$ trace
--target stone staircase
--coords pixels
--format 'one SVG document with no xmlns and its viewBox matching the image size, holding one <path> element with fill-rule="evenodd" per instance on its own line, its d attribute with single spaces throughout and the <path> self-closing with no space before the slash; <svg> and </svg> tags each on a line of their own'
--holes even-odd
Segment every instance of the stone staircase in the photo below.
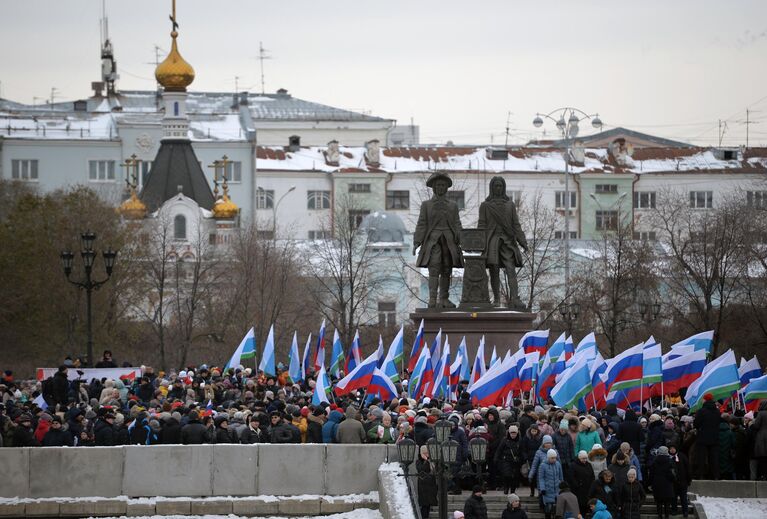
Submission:
<svg viewBox="0 0 767 519">
<path fill-rule="evenodd" d="M 489 519 L 499 519 L 508 502 L 507 496 L 500 491 L 489 491 L 483 496 L 487 505 Z M 544 519 L 545 515 L 539 508 L 538 501 L 538 497 L 529 497 L 529 488 L 526 487 L 518 489 L 517 495 L 521 498 L 522 508 L 526 510 L 529 519 Z M 464 503 L 470 496 L 470 491 L 464 491 L 461 496 L 455 495 L 448 495 L 448 502 L 449 518 L 454 510 L 463 510 Z M 644 505 L 641 510 L 641 519 L 657 519 L 655 504 L 652 495 L 648 495 Z M 697 517 L 694 507 L 690 506 L 690 510 L 689 517 Z M 672 517 L 682 517 L 681 511 L 678 510 L 678 515 Z"/>
</svg>

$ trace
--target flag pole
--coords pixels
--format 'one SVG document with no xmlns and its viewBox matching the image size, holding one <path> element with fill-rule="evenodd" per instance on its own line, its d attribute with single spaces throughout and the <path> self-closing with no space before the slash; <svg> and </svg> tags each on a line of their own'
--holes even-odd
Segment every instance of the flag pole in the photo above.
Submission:
<svg viewBox="0 0 767 519">
<path fill-rule="evenodd" d="M 592 392 L 591 392 L 593 404 L 595 412 L 597 411 L 596 399 L 592 387 Z"/>
</svg>

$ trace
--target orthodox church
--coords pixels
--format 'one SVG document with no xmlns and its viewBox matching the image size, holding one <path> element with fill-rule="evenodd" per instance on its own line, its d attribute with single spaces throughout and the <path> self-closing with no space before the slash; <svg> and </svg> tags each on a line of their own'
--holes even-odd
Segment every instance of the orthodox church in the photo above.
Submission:
<svg viewBox="0 0 767 519">
<path fill-rule="evenodd" d="M 156 67 L 155 76 L 162 89 L 164 112 L 162 122 L 163 136 L 146 183 L 138 190 L 139 161 L 133 156 L 123 164 L 127 168 L 129 197 L 117 209 L 125 219 L 137 223 L 142 222 L 147 230 L 161 230 L 171 247 L 171 254 L 182 259 L 193 259 L 211 246 L 225 245 L 233 229 L 239 226 L 239 207 L 231 200 L 226 172 L 229 161 L 225 155 L 208 167 L 213 168 L 214 186 L 213 192 L 192 146 L 189 136 L 189 120 L 186 110 L 187 89 L 195 77 L 194 69 L 180 54 L 177 43 L 178 29 L 173 1 L 171 49 L 166 59 Z"/>
</svg>

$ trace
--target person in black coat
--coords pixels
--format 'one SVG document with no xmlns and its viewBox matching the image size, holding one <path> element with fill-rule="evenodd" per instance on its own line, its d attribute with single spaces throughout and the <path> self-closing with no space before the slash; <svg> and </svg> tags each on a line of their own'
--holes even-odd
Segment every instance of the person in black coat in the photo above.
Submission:
<svg viewBox="0 0 767 519">
<path fill-rule="evenodd" d="M 641 519 L 641 508 L 645 500 L 646 496 L 643 486 L 637 479 L 637 473 L 635 468 L 630 468 L 627 474 L 627 480 L 620 488 L 618 492 L 618 500 L 620 504 L 621 516 L 622 519 Z"/>
<path fill-rule="evenodd" d="M 189 422 L 181 428 L 181 440 L 182 444 L 203 444 L 212 443 L 215 436 L 215 431 L 203 425 L 196 410 L 189 413 Z"/>
<path fill-rule="evenodd" d="M 663 435 L 663 422 L 660 416 L 656 414 L 652 414 L 649 419 L 648 424 L 648 430 L 645 445 L 645 463 L 649 465 L 652 461 L 658 448 L 663 445 L 665 445 L 665 439 Z"/>
<path fill-rule="evenodd" d="M 214 421 L 216 428 L 216 444 L 222 444 L 239 443 L 239 442 L 234 431 L 229 429 L 229 417 L 225 413 L 216 417 Z"/>
<path fill-rule="evenodd" d="M 63 406 L 67 404 L 70 384 L 68 378 L 68 368 L 62 365 L 58 368 L 58 372 L 53 375 L 52 388 L 53 401 L 53 406 L 58 405 Z"/>
<path fill-rule="evenodd" d="M 13 431 L 13 447 L 29 447 L 40 446 L 40 444 L 34 436 L 34 429 L 32 426 L 32 419 L 31 415 L 27 413 L 24 413 L 17 418 L 17 424 Z"/>
<path fill-rule="evenodd" d="M 70 432 L 62 429 L 62 419 L 58 416 L 53 416 L 51 423 L 51 427 L 44 436 L 42 442 L 42 446 L 47 447 L 53 447 L 74 446 L 74 440 Z"/>
<path fill-rule="evenodd" d="M 528 519 L 528 516 L 525 510 L 521 507 L 521 503 L 520 499 L 517 495 L 513 493 L 509 495 L 509 502 L 507 506 L 503 511 L 501 515 L 501 519 Z"/>
<path fill-rule="evenodd" d="M 527 431 L 523 436 L 521 440 L 521 451 L 524 465 L 525 462 L 528 466 L 528 469 L 531 468 L 536 452 L 540 447 L 542 440 L 542 436 L 538 428 L 537 424 L 533 423 L 528 427 Z M 532 480 L 530 482 L 530 496 L 534 496 L 534 490 L 537 486 L 536 481 Z M 521 431 L 521 425 L 520 428 L 520 435 Z"/>
<path fill-rule="evenodd" d="M 672 444 L 669 448 L 669 454 L 671 461 L 672 471 L 675 475 L 674 492 L 675 496 L 672 501 L 671 510 L 672 515 L 677 515 L 677 500 L 680 504 L 683 517 L 688 517 L 688 499 L 687 492 L 692 480 L 689 459 L 685 454 L 677 450 L 677 446 Z"/>
<path fill-rule="evenodd" d="M 269 438 L 266 432 L 261 427 L 261 422 L 264 420 L 260 414 L 255 414 L 250 417 L 249 425 L 242 433 L 240 440 L 242 444 L 269 443 Z"/>
<path fill-rule="evenodd" d="M 600 472 L 598 477 L 592 484 L 589 493 L 589 498 L 595 498 L 604 503 L 610 513 L 614 518 L 618 518 L 618 509 L 619 505 L 617 491 L 614 485 L 614 479 L 612 474 L 609 470 L 605 469 Z"/>
<path fill-rule="evenodd" d="M 510 425 L 507 433 L 501 441 L 495 452 L 494 461 L 499 478 L 499 481 L 503 487 L 504 494 L 515 493 L 519 482 L 520 470 L 523 460 L 519 435 L 519 429 L 517 425 Z"/>
<path fill-rule="evenodd" d="M 429 518 L 431 506 L 438 506 L 438 486 L 431 463 L 428 457 L 428 451 L 425 445 L 420 447 L 420 455 L 416 462 L 416 470 L 418 477 L 418 502 L 420 509 L 422 519 Z"/>
<path fill-rule="evenodd" d="M 94 428 L 94 441 L 95 446 L 115 446 L 115 435 L 113 425 L 115 419 L 115 415 L 111 413 L 106 413 L 96 421 Z"/>
<path fill-rule="evenodd" d="M 426 444 L 427 440 L 435 436 L 434 435 L 435 433 L 433 428 L 429 427 L 426 416 L 419 416 L 415 418 L 414 427 L 414 439 L 416 443 L 419 447 Z"/>
<path fill-rule="evenodd" d="M 162 420 L 162 427 L 159 438 L 159 442 L 162 444 L 181 444 L 181 425 L 177 419 L 172 416 L 166 416 Z"/>
<path fill-rule="evenodd" d="M 650 483 L 656 504 L 657 515 L 659 518 L 663 517 L 667 519 L 670 515 L 671 505 L 675 495 L 674 488 L 675 478 L 673 474 L 671 459 L 669 455 L 669 449 L 665 446 L 661 446 L 658 450 L 654 460 L 650 466 Z"/>
<path fill-rule="evenodd" d="M 128 428 L 128 434 L 129 438 L 128 443 L 131 445 L 153 445 L 158 442 L 158 438 L 156 434 L 149 425 L 149 420 L 145 412 L 140 412 Z"/>
<path fill-rule="evenodd" d="M 704 394 L 704 404 L 695 414 L 694 420 L 693 424 L 697 432 L 694 452 L 696 460 L 695 465 L 700 472 L 699 479 L 719 479 L 719 432 L 720 414 L 710 393 Z"/>
<path fill-rule="evenodd" d="M 322 407 L 318 406 L 311 414 L 307 416 L 307 426 L 306 443 L 314 443 L 319 444 L 323 443 L 322 436 L 322 428 L 325 422 L 325 412 Z"/>
<path fill-rule="evenodd" d="M 488 519 L 487 506 L 482 496 L 482 492 L 483 490 L 481 485 L 475 485 L 472 490 L 472 494 L 466 501 L 464 505 L 464 515 L 465 519 Z"/>
<path fill-rule="evenodd" d="M 623 442 L 628 443 L 635 452 L 639 452 L 639 445 L 642 440 L 642 427 L 637 419 L 637 416 L 633 409 L 626 409 L 626 414 L 618 427 L 618 438 Z"/>
<path fill-rule="evenodd" d="M 595 479 L 592 467 L 589 462 L 587 453 L 584 451 L 579 451 L 577 460 L 570 465 L 569 484 L 571 489 L 578 499 L 579 507 L 584 518 L 589 510 L 588 505 L 590 489 Z"/>
</svg>

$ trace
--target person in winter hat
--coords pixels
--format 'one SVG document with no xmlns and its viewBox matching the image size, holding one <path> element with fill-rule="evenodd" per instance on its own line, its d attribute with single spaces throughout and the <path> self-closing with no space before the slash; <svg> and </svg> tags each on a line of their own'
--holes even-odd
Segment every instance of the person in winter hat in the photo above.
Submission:
<svg viewBox="0 0 767 519">
<path fill-rule="evenodd" d="M 649 468 L 650 477 L 649 482 L 652 488 L 654 499 L 656 504 L 657 516 L 668 518 L 670 514 L 671 504 L 674 497 L 674 486 L 675 478 L 673 474 L 671 460 L 669 454 L 669 450 L 666 446 L 662 446 L 657 449 L 657 453 Z"/>
<path fill-rule="evenodd" d="M 530 466 L 528 477 L 533 482 L 537 481 L 537 471 L 541 464 L 546 461 L 548 451 L 553 448 L 553 441 L 550 435 L 544 435 L 540 447 L 536 453 Z"/>
<path fill-rule="evenodd" d="M 508 427 L 507 433 L 500 443 L 494 455 L 494 462 L 504 494 L 514 493 L 519 483 L 520 468 L 523 462 L 523 457 L 521 449 L 521 442 L 519 432 L 519 428 L 515 423 Z"/>
<path fill-rule="evenodd" d="M 595 479 L 595 476 L 586 451 L 580 451 L 576 460 L 571 466 L 569 477 L 571 488 L 577 497 L 581 514 L 585 517 L 588 511 L 588 503 L 591 486 Z"/>
<path fill-rule="evenodd" d="M 595 478 L 604 470 L 607 468 L 607 451 L 603 449 L 601 444 L 595 443 L 587 455 L 592 468 Z"/>
<path fill-rule="evenodd" d="M 617 519 L 618 515 L 618 509 L 619 505 L 614 484 L 613 474 L 605 468 L 599 475 L 592 485 L 589 494 L 590 498 L 596 498 L 604 504 L 609 514 Z"/>
<path fill-rule="evenodd" d="M 638 480 L 637 475 L 637 471 L 632 467 L 627 472 L 626 480 L 622 485 L 617 488 L 616 492 L 622 515 L 622 519 L 641 519 L 641 508 L 644 503 L 646 495 L 643 486 Z"/>
<path fill-rule="evenodd" d="M 559 423 L 558 429 L 553 435 L 554 448 L 556 449 L 559 455 L 561 465 L 566 478 L 569 473 L 569 468 L 575 459 L 575 453 L 573 440 L 569 432 L 569 421 L 563 418 Z"/>
<path fill-rule="evenodd" d="M 487 506 L 483 498 L 483 489 L 481 485 L 473 485 L 472 494 L 465 502 L 463 511 L 465 519 L 488 519 Z"/>
<path fill-rule="evenodd" d="M 515 493 L 511 493 L 508 497 L 508 502 L 507 506 L 503 511 L 501 515 L 501 519 L 528 519 L 528 516 L 526 512 L 521 506 L 521 501 L 519 497 Z"/>
<path fill-rule="evenodd" d="M 554 519 L 554 508 L 559 492 L 559 486 L 564 480 L 561 465 L 557 458 L 557 452 L 553 449 L 549 449 L 546 454 L 546 461 L 541 464 L 538 468 L 537 475 L 537 487 L 542 498 L 546 519 Z"/>
<path fill-rule="evenodd" d="M 559 492 L 556 503 L 556 508 L 555 517 L 560 518 L 566 517 L 575 518 L 580 515 L 580 511 L 577 497 L 575 495 L 570 489 L 568 483 L 563 481 L 560 485 Z"/>
<path fill-rule="evenodd" d="M 581 423 L 579 432 L 576 438 L 575 451 L 577 452 L 584 450 L 589 453 L 595 444 L 600 444 L 601 448 L 601 441 L 597 429 L 597 424 L 586 417 Z"/>
<path fill-rule="evenodd" d="M 597 499 L 590 499 L 589 506 L 592 512 L 591 519 L 615 519 L 609 511 L 607 507 L 601 500 Z"/>
</svg>

